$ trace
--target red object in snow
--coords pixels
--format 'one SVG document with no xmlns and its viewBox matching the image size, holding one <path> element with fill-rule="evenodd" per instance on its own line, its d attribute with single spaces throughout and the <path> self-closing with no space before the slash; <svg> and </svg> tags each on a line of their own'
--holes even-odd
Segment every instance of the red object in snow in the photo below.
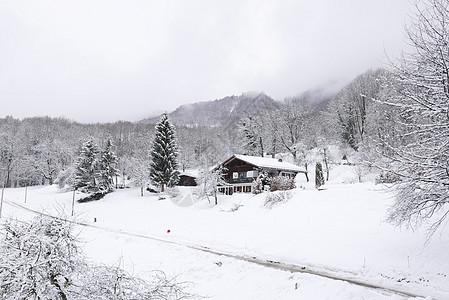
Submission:
<svg viewBox="0 0 449 300">
<path fill-rule="evenodd" d="M 167 230 L 167 233 L 170 233 L 171 231 L 172 230 Z"/>
</svg>

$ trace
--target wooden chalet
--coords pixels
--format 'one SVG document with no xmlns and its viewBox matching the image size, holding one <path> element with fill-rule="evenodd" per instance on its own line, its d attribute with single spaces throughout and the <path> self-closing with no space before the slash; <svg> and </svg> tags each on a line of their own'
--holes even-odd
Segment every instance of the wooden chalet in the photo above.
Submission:
<svg viewBox="0 0 449 300">
<path fill-rule="evenodd" d="M 265 172 L 269 177 L 282 176 L 294 177 L 299 173 L 306 173 L 305 169 L 290 163 L 284 162 L 278 159 L 252 156 L 240 155 L 235 154 L 220 165 L 225 169 L 223 176 L 224 179 L 228 185 L 220 187 L 219 191 L 224 194 L 229 195 L 238 192 L 242 192 L 249 193 L 253 191 L 256 179 L 260 174 Z"/>
</svg>

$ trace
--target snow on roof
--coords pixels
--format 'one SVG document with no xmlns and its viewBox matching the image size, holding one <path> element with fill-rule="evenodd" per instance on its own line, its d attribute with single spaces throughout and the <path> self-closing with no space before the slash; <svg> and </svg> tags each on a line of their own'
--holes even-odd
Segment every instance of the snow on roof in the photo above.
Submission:
<svg viewBox="0 0 449 300">
<path fill-rule="evenodd" d="M 197 169 L 189 169 L 185 171 L 178 171 L 180 172 L 179 176 L 187 176 L 196 178 L 198 175 L 199 170 Z"/>
<path fill-rule="evenodd" d="M 242 155 L 234 154 L 234 155 L 237 159 L 241 160 L 258 167 L 275 169 L 289 171 L 303 172 L 304 173 L 306 172 L 305 169 L 290 163 L 280 161 L 277 159 L 273 158 L 261 157 Z"/>
</svg>

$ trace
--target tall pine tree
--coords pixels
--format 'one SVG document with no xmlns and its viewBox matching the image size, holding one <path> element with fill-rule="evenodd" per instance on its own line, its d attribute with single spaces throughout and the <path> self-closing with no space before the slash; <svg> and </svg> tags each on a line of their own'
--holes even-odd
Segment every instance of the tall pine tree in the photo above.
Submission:
<svg viewBox="0 0 449 300">
<path fill-rule="evenodd" d="M 178 161 L 177 163 L 178 151 L 177 140 L 175 134 L 175 127 L 170 123 L 168 115 L 164 113 L 159 123 L 155 126 L 156 132 L 155 139 L 154 139 L 150 155 L 152 160 L 150 164 L 150 178 L 153 183 L 161 187 L 161 191 L 164 192 L 165 186 L 172 187 L 179 181 Z"/>
<path fill-rule="evenodd" d="M 97 177 L 98 190 L 103 193 L 108 193 L 113 191 L 114 184 L 113 180 L 114 176 L 118 175 L 118 169 L 116 168 L 118 160 L 114 152 L 112 151 L 113 145 L 110 139 L 108 139 L 105 146 L 104 150 L 100 154 L 99 162 L 98 163 L 96 175 Z"/>
<path fill-rule="evenodd" d="M 85 142 L 81 148 L 80 153 L 76 162 L 75 167 L 75 173 L 74 188 L 83 192 L 97 192 L 96 169 L 98 149 L 97 145 L 91 140 L 90 141 Z"/>
</svg>

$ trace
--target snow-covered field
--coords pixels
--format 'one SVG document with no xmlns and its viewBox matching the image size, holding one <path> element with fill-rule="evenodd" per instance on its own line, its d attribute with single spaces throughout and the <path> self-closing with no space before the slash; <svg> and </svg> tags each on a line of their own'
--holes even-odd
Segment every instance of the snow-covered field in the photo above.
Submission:
<svg viewBox="0 0 449 300">
<path fill-rule="evenodd" d="M 138 189 L 119 190 L 96 202 L 75 204 L 76 220 L 114 231 L 90 227 L 80 227 L 80 237 L 85 241 L 84 250 L 90 259 L 99 263 L 118 264 L 134 274 L 145 278 L 150 271 L 160 269 L 170 276 L 177 276 L 178 280 L 192 282 L 193 292 L 211 299 L 405 299 L 406 297 L 314 275 L 279 270 L 226 256 L 199 251 L 183 245 L 207 247 L 214 251 L 302 266 L 310 270 L 408 292 L 437 299 L 449 299 L 449 239 L 448 230 L 436 233 L 430 243 L 425 245 L 426 231 L 394 227 L 385 222 L 386 212 L 392 200 L 389 188 L 371 183 L 351 183 L 349 166 L 342 166 L 330 173 L 335 179 L 326 185 L 324 190 L 316 191 L 311 183 L 298 182 L 302 187 L 295 190 L 291 199 L 270 209 L 263 206 L 266 195 L 243 194 L 219 197 L 219 205 L 215 207 L 204 201 L 188 207 L 180 207 L 170 200 L 159 201 L 156 194 L 147 194 L 142 198 Z M 29 188 L 24 202 L 25 189 L 6 189 L 2 217 L 24 218 L 33 214 L 9 203 L 13 202 L 29 208 L 53 214 L 64 212 L 70 216 L 73 192 L 61 192 L 54 186 Z M 127 234 L 134 233 L 144 236 Z"/>
</svg>

